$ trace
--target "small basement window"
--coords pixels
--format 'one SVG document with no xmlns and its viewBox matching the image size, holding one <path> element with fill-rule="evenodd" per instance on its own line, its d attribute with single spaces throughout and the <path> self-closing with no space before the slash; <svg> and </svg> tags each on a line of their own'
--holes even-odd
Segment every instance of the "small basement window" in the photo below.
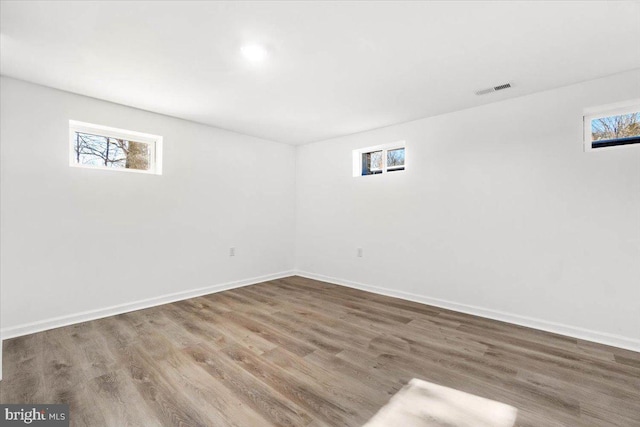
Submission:
<svg viewBox="0 0 640 427">
<path fill-rule="evenodd" d="M 590 109 L 584 117 L 584 135 L 585 151 L 610 147 L 621 146 L 640 143 L 640 100 L 636 103 L 626 103 L 626 106 L 613 106 L 603 107 L 596 109 Z"/>
<path fill-rule="evenodd" d="M 353 176 L 362 176 L 380 174 L 397 171 L 401 171 L 405 169 L 405 145 L 403 141 L 397 143 L 384 145 L 355 150 L 353 152 Z"/>
<path fill-rule="evenodd" d="M 144 173 L 161 175 L 162 136 L 154 135 L 97 125 L 75 121 L 69 121 L 70 135 L 70 165 L 76 167 Z"/>
</svg>

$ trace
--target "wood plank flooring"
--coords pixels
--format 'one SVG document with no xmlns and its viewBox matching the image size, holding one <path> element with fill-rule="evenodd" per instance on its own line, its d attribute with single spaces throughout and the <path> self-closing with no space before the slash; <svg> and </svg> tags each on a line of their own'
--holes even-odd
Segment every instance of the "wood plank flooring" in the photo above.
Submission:
<svg viewBox="0 0 640 427">
<path fill-rule="evenodd" d="M 414 377 L 512 405 L 518 409 L 517 426 L 640 426 L 640 353 L 624 350 L 298 277 L 292 277 L 12 339 L 4 342 L 4 379 L 0 383 L 0 403 L 70 403 L 73 426 L 361 426 L 396 392 Z"/>
</svg>

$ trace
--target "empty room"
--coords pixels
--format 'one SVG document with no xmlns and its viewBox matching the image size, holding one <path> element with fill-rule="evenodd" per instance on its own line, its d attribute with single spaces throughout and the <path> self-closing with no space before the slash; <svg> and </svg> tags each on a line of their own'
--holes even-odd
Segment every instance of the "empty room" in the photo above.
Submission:
<svg viewBox="0 0 640 427">
<path fill-rule="evenodd" d="M 532 427 L 640 426 L 640 1 L 0 1 L 0 426 L 53 426 Z"/>
</svg>

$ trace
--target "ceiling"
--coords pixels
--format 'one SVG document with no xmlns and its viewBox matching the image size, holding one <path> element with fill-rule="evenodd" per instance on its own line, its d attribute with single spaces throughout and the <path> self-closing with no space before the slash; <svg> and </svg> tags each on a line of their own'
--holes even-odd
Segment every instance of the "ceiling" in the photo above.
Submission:
<svg viewBox="0 0 640 427">
<path fill-rule="evenodd" d="M 640 1 L 496 2 L 155 2 L 24 2 L 2 2 L 0 6 L 1 74 L 52 87 L 286 143 L 299 144 L 386 126 L 575 83 L 640 67 Z M 246 62 L 239 49 L 249 43 L 260 43 L 270 52 L 263 63 Z M 513 89 L 481 96 L 475 91 L 511 81 Z"/>
</svg>

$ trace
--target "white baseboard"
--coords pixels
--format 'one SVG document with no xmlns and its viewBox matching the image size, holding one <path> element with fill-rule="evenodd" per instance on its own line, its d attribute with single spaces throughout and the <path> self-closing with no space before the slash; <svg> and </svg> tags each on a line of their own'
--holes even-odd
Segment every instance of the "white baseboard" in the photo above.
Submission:
<svg viewBox="0 0 640 427">
<path fill-rule="evenodd" d="M 543 320 L 495 310 L 430 297 L 381 287 L 373 286 L 347 280 L 296 270 L 295 274 L 299 276 L 357 289 L 383 295 L 407 300 L 491 319 L 496 320 L 567 336 L 625 349 L 640 352 L 640 340 L 626 337 Z"/>
<path fill-rule="evenodd" d="M 95 310 L 88 311 L 1 329 L 0 336 L 4 340 L 37 332 L 152 307 L 182 300 L 250 285 L 295 275 L 339 285 L 443 308 L 541 330 L 585 340 L 635 351 L 640 351 L 640 340 L 622 336 L 566 325 L 514 314 L 430 297 L 351 281 L 302 271 L 287 271 L 278 273 L 210 286 L 151 298 Z M 2 375 L 0 370 L 0 380 Z"/>
<path fill-rule="evenodd" d="M 286 271 L 279 273 L 219 284 L 187 291 L 174 293 L 118 305 L 44 320 L 16 326 L 0 329 L 0 335 L 3 340 L 56 328 L 70 325 L 138 310 L 218 292 L 255 284 L 271 280 L 287 277 L 294 275 L 294 271 Z"/>
</svg>

